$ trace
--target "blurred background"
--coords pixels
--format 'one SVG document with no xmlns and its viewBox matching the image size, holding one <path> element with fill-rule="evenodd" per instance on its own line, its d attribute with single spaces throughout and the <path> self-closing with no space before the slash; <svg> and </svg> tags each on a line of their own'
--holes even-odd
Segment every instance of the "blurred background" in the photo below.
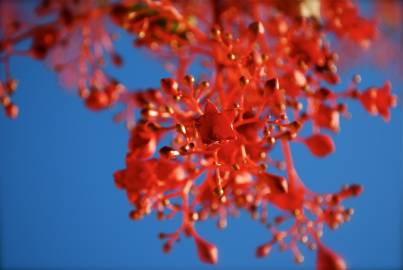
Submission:
<svg viewBox="0 0 403 270">
<path fill-rule="evenodd" d="M 161 251 L 162 242 L 157 239 L 158 232 L 171 232 L 178 226 L 179 220 L 157 222 L 156 216 L 152 215 L 139 222 L 129 221 L 128 214 L 130 207 L 125 194 L 114 186 L 112 175 L 115 170 L 123 168 L 128 136 L 125 127 L 112 122 L 113 111 L 94 113 L 87 110 L 76 95 L 62 88 L 55 74 L 45 68 L 43 63 L 25 58 L 15 58 L 12 62 L 12 73 L 18 76 L 19 86 L 15 99 L 21 110 L 18 119 L 12 121 L 1 115 L 0 123 L 0 269 L 297 269 L 314 269 L 315 253 L 304 249 L 305 262 L 301 265 L 294 264 L 292 255 L 275 250 L 265 259 L 255 259 L 254 252 L 256 247 L 270 237 L 267 231 L 243 212 L 238 219 L 230 219 L 228 228 L 223 231 L 217 230 L 214 221 L 200 222 L 197 227 L 201 235 L 219 247 L 219 265 L 207 266 L 199 262 L 193 241 L 186 238 L 167 255 Z M 371 86 L 381 86 L 385 80 L 392 80 L 393 92 L 399 96 L 400 104 L 393 110 L 391 123 L 386 123 L 379 117 L 372 117 L 358 104 L 349 104 L 352 119 L 342 121 L 340 134 L 335 137 L 337 152 L 326 159 L 315 159 L 304 146 L 294 145 L 293 150 L 297 170 L 308 187 L 318 192 L 332 192 L 349 183 L 364 184 L 364 192 L 360 197 L 347 202 L 355 211 L 352 221 L 333 232 L 326 230 L 322 241 L 346 259 L 350 269 L 402 269 L 402 228 L 403 132 L 402 89 L 401 42 L 401 33 L 393 36 L 397 51 L 380 64 L 373 56 L 383 54 L 381 47 L 360 58 L 342 73 L 343 82 L 339 89 L 346 87 L 355 73 L 360 73 L 362 77 L 361 89 Z M 123 36 L 117 43 L 117 51 L 126 57 L 122 70 L 110 69 L 111 73 L 127 85 L 139 88 L 159 85 L 159 78 L 169 76 L 162 64 L 141 50 L 133 49 L 131 39 Z M 374 13 L 372 1 L 361 1 L 364 11 L 369 14 Z"/>
</svg>

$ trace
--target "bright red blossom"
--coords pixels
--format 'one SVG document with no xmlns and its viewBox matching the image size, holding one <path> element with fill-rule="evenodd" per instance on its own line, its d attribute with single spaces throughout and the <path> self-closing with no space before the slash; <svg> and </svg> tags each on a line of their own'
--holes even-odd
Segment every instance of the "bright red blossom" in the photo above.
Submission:
<svg viewBox="0 0 403 270">
<path fill-rule="evenodd" d="M 203 143 L 208 144 L 216 142 L 221 142 L 225 140 L 230 140 L 235 138 L 235 135 L 232 122 L 233 122 L 234 112 L 232 111 L 223 112 L 219 112 L 215 105 L 208 100 L 205 107 L 204 114 L 196 120 L 195 124 L 198 131 L 201 137 Z"/>
</svg>

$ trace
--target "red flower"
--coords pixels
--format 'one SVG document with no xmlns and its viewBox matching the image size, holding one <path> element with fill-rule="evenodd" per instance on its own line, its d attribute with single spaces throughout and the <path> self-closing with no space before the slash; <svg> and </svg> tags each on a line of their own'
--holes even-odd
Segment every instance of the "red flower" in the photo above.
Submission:
<svg viewBox="0 0 403 270">
<path fill-rule="evenodd" d="M 126 169 L 124 169 L 119 171 L 114 174 L 115 182 L 118 187 L 126 190 L 129 198 L 132 203 L 138 203 L 142 195 L 148 193 L 149 196 L 157 196 L 165 190 L 168 189 L 173 189 L 182 184 L 188 174 L 180 163 L 175 162 L 164 159 L 160 159 L 140 160 L 136 159 L 134 160 L 128 160 Z"/>
<path fill-rule="evenodd" d="M 219 112 L 217 108 L 214 104 L 207 100 L 203 115 L 197 119 L 195 124 L 198 132 L 201 138 L 203 143 L 208 144 L 234 139 L 235 135 L 233 126 L 234 112 L 232 111 Z"/>
<path fill-rule="evenodd" d="M 136 159 L 141 158 L 145 159 L 153 156 L 156 150 L 157 143 L 157 139 L 156 134 L 149 130 L 145 123 L 141 125 L 139 125 L 132 129 L 130 138 L 129 143 L 129 151 L 128 155 L 130 159 Z"/>
<path fill-rule="evenodd" d="M 337 109 L 329 107 L 329 106 L 322 104 L 317 107 L 313 117 L 313 121 L 318 127 L 323 128 L 336 132 L 338 132 L 340 127 L 339 124 L 340 113 Z"/>
<path fill-rule="evenodd" d="M 154 171 L 156 163 L 152 161 L 148 160 L 138 160 L 135 162 L 131 162 L 127 164 L 127 168 L 123 171 L 122 170 L 123 174 L 115 175 L 115 181 L 119 182 L 130 194 L 131 192 L 134 194 L 140 191 L 143 191 L 152 187 L 153 184 L 156 183 L 157 179 Z"/>
<path fill-rule="evenodd" d="M 379 114 L 383 117 L 385 121 L 390 121 L 390 109 L 396 105 L 397 101 L 397 97 L 391 94 L 391 84 L 388 80 L 382 88 L 370 87 L 359 96 L 360 101 L 366 110 L 373 115 L 377 115 Z"/>
</svg>

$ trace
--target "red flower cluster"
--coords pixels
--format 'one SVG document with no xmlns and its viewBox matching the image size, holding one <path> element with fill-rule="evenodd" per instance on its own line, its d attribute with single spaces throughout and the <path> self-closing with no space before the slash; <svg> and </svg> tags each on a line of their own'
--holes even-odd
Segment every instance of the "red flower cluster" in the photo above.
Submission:
<svg viewBox="0 0 403 270">
<path fill-rule="evenodd" d="M 121 102 L 126 108 L 115 117 L 116 121 L 126 120 L 130 135 L 125 168 L 114 174 L 116 185 L 125 190 L 134 210 L 130 212 L 130 218 L 137 220 L 156 211 L 159 220 L 182 216 L 182 225 L 174 233 L 160 233 L 160 238 L 166 240 L 162 250 L 168 253 L 182 234 L 194 238 L 200 260 L 206 263 L 218 263 L 218 250 L 214 245 L 204 240 L 196 231 L 197 222 L 210 218 L 217 218 L 219 228 L 226 227 L 228 215 L 235 215 L 243 209 L 266 226 L 272 237 L 255 251 L 258 257 L 267 256 L 273 245 L 278 244 L 282 250 L 291 250 L 297 263 L 304 261 L 299 246 L 304 244 L 311 249 L 317 249 L 317 269 L 345 269 L 346 265 L 342 259 L 323 245 L 320 240 L 324 225 L 334 229 L 350 219 L 353 209 L 342 206 L 343 200 L 360 195 L 362 186 L 349 184 L 336 193 L 318 194 L 305 187 L 297 173 L 292 158 L 290 144 L 303 143 L 313 155 L 321 158 L 335 152 L 335 145 L 329 132 L 337 133 L 340 129 L 340 117 L 349 114 L 344 100 L 359 100 L 372 115 L 380 114 L 385 120 L 389 120 L 390 110 L 396 103 L 389 81 L 381 88 L 372 87 L 361 93 L 357 88 L 359 77 L 354 78 L 350 87 L 340 92 L 330 89 L 340 81 L 336 66 L 339 56 L 331 50 L 326 34 L 330 33 L 367 47 L 376 33 L 374 23 L 359 16 L 357 7 L 349 0 L 195 1 L 123 1 L 119 3 L 104 1 L 60 1 L 44 1 L 35 12 L 42 18 L 52 14 L 56 21 L 43 24 L 14 20 L 2 22 L 0 45 L 1 59 L 6 69 L 6 77 L 0 86 L 0 97 L 8 116 L 16 117 L 19 109 L 9 100 L 17 85 L 9 73 L 9 58 L 18 54 L 49 60 L 60 75 L 76 79 L 80 95 L 89 109 L 97 111 Z M 106 52 L 116 66 L 122 65 L 122 58 L 113 51 L 111 35 L 106 30 L 104 22 L 108 19 L 135 37 L 134 45 L 148 48 L 163 59 L 175 64 L 172 78 L 163 78 L 159 89 L 130 92 L 102 70 Z M 195 78 L 187 73 L 193 63 L 201 63 L 206 72 Z M 26 51 L 17 51 L 14 46 L 23 40 L 31 40 L 31 47 Z M 267 210 L 270 205 L 282 210 L 282 215 L 270 217 Z M 275 160 L 271 150 L 280 146 L 284 160 Z"/>
</svg>

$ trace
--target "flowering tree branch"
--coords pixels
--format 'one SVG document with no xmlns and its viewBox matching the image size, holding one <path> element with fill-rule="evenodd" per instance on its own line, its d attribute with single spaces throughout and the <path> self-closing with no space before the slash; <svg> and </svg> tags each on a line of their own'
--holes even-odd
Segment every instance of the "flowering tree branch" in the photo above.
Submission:
<svg viewBox="0 0 403 270">
<path fill-rule="evenodd" d="M 350 0 L 197 1 L 84 1 L 44 1 L 33 11 L 38 19 L 28 20 L 18 15 L 19 10 L 9 2 L 2 3 L 2 9 L 16 16 L 3 17 L 1 22 L 0 59 L 5 72 L 0 85 L 0 100 L 8 117 L 15 118 L 18 114 L 18 108 L 12 99 L 18 83 L 10 72 L 10 58 L 22 55 L 47 62 L 69 86 L 75 86 L 86 107 L 96 112 L 122 103 L 124 109 L 113 118 L 118 122 L 125 121 L 130 134 L 125 168 L 116 172 L 114 176 L 117 187 L 123 189 L 134 208 L 129 215 L 135 221 L 155 211 L 159 220 L 174 218 L 179 213 L 182 217 L 182 224 L 174 233 L 162 233 L 158 236 L 164 240 L 163 250 L 168 253 L 182 234 L 194 238 L 200 261 L 213 264 L 218 262 L 218 249 L 199 235 L 196 230 L 196 222 L 215 217 L 219 228 L 225 228 L 228 215 L 236 215 L 242 208 L 266 226 L 271 237 L 255 250 L 258 257 L 267 256 L 273 245 L 278 244 L 282 250 L 290 250 L 297 263 L 302 263 L 304 258 L 299 248 L 302 244 L 317 252 L 317 269 L 345 269 L 346 265 L 342 258 L 324 246 L 320 239 L 325 226 L 335 229 L 350 219 L 353 209 L 342 206 L 343 200 L 360 195 L 362 187 L 356 184 L 345 186 L 335 193 L 319 194 L 306 187 L 298 175 L 293 159 L 290 144 L 304 144 L 315 157 L 322 158 L 332 154 L 336 148 L 330 133 L 340 132 L 340 117 L 349 117 L 346 100 L 358 100 L 370 114 L 382 116 L 387 122 L 390 118 L 390 108 L 396 105 L 397 98 L 391 93 L 391 84 L 387 81 L 383 86 L 358 90 L 359 76 L 354 77 L 349 87 L 340 91 L 332 90 L 340 81 L 336 65 L 340 56 L 333 51 L 328 36 L 334 34 L 338 40 L 345 39 L 362 48 L 368 47 L 376 35 L 375 23 L 360 16 L 356 5 Z M 113 48 L 114 37 L 112 24 L 123 29 L 134 38 L 134 46 L 146 48 L 161 59 L 171 64 L 172 77 L 160 79 L 160 88 L 132 91 L 105 72 L 103 66 L 108 59 L 116 66 L 123 66 L 123 59 Z M 195 76 L 189 74 L 190 66 L 200 63 L 206 71 Z M 271 204 L 284 213 L 273 217 L 268 215 L 268 208 Z M 271 150 L 281 146 L 283 160 L 275 160 Z M 18 45 L 27 41 L 30 45 L 22 50 Z M 285 226 L 286 220 L 292 220 L 291 225 Z"/>
</svg>

